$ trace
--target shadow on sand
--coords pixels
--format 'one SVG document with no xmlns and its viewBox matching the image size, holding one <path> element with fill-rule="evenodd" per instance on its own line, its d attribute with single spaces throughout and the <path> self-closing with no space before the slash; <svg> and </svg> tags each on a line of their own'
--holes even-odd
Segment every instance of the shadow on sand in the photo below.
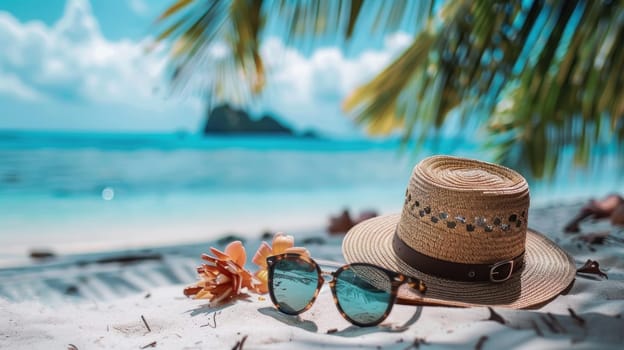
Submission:
<svg viewBox="0 0 624 350">
<path fill-rule="evenodd" d="M 406 330 L 420 318 L 422 313 L 422 307 L 416 307 L 413 315 L 405 323 L 400 325 L 389 323 L 385 323 L 372 327 L 361 327 L 353 325 L 327 334 L 345 337 L 355 337 L 370 333 L 381 332 L 387 332 L 396 333 L 403 332 Z M 315 322 L 308 320 L 302 320 L 299 316 L 295 316 L 284 314 L 271 307 L 265 307 L 258 310 L 262 314 L 269 316 L 289 326 L 295 326 L 310 332 L 317 333 L 318 331 L 318 327 Z"/>
</svg>

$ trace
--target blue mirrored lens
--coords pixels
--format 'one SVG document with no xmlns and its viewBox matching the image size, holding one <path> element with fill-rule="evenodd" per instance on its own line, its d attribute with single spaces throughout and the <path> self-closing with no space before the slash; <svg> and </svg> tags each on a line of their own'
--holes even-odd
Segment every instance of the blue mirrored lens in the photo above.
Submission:
<svg viewBox="0 0 624 350">
<path fill-rule="evenodd" d="M 349 268 L 341 271 L 336 277 L 335 290 L 337 299 L 340 306 L 345 314 L 354 321 L 364 325 L 369 324 L 374 324 L 380 321 L 390 306 L 392 296 L 391 292 L 392 288 L 390 277 L 384 272 L 372 266 L 360 265 L 353 265 Z"/>
<path fill-rule="evenodd" d="M 311 302 L 315 295 L 319 280 L 319 276 L 315 265 L 295 257 L 286 257 L 276 262 L 274 266 L 273 278 L 271 286 L 273 295 L 280 310 L 285 313 L 292 314 L 297 314 L 304 310 L 307 305 Z"/>
</svg>

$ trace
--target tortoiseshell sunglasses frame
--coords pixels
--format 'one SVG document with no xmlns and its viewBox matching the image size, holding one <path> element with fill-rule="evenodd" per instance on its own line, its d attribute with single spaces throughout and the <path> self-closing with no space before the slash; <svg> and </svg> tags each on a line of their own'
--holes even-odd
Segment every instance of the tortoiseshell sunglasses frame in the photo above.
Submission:
<svg viewBox="0 0 624 350">
<path fill-rule="evenodd" d="M 424 282 L 414 277 L 407 276 L 378 266 L 366 263 L 354 263 L 345 265 L 338 267 L 336 271 L 332 272 L 321 270 L 319 264 L 311 258 L 307 256 L 294 253 L 286 253 L 267 257 L 269 293 L 271 300 L 274 305 L 280 312 L 291 315 L 298 315 L 310 309 L 314 303 L 320 291 L 322 286 L 326 281 L 323 276 L 331 276 L 332 278 L 329 283 L 334 302 L 339 312 L 345 319 L 353 324 L 361 327 L 374 326 L 384 321 L 390 313 L 396 301 L 399 287 L 404 284 L 422 293 L 426 292 L 426 286 Z M 391 284 L 391 294 L 387 308 L 382 316 L 378 319 L 372 322 L 366 323 L 362 323 L 352 319 L 344 312 L 337 298 L 336 285 L 336 278 L 340 273 L 353 267 L 354 266 L 365 266 L 374 268 L 382 272 L 389 277 Z M 274 268 L 277 262 L 289 258 L 295 258 L 310 264 L 316 269 L 318 276 L 318 281 L 316 289 L 313 296 L 308 304 L 303 308 L 296 312 L 290 312 L 281 308 L 274 294 L 273 286 Z"/>
</svg>

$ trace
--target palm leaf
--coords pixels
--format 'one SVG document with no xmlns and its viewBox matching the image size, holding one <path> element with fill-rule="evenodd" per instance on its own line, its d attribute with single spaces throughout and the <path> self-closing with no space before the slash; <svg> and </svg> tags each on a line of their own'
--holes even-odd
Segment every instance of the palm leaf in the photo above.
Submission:
<svg viewBox="0 0 624 350">
<path fill-rule="evenodd" d="M 542 177 L 552 174 L 564 149 L 572 149 L 579 164 L 586 164 L 602 142 L 610 140 L 601 124 L 608 115 L 610 128 L 607 132 L 622 143 L 623 96 L 622 85 L 624 78 L 622 47 L 614 44 L 623 40 L 623 2 L 584 1 L 580 0 L 553 3 L 537 1 L 456 1 L 448 3 L 443 10 L 444 22 L 435 32 L 421 32 L 413 44 L 383 72 L 349 96 L 343 106 L 360 122 L 367 124 L 373 132 L 392 132 L 382 120 L 396 120 L 395 128 L 403 131 L 405 141 L 414 136 L 422 140 L 446 121 L 449 111 L 456 109 L 462 113 L 464 119 L 480 120 L 488 126 L 492 146 L 497 148 L 498 160 L 510 166 L 531 168 L 533 177 Z M 408 52 L 419 45 L 426 45 L 429 51 L 419 56 L 407 56 Z M 417 86 L 412 93 L 417 97 L 407 101 L 401 97 L 407 86 Z M 408 79 L 396 80 L 396 75 L 389 74 L 394 66 Z M 409 79 L 418 80 L 421 84 L 413 84 Z M 405 115 L 404 110 L 415 111 Z M 509 107 L 502 108 L 501 102 Z"/>
<path fill-rule="evenodd" d="M 206 0 L 177 0 L 157 18 L 157 24 L 162 28 L 154 41 L 170 45 L 173 87 L 205 90 L 208 95 L 219 100 L 239 99 L 245 95 L 256 95 L 261 92 L 265 82 L 264 62 L 260 53 L 261 37 L 266 24 L 265 18 L 272 19 L 272 24 L 285 28 L 286 42 L 300 47 L 311 46 L 316 37 L 334 37 L 345 40 L 352 40 L 355 28 L 370 32 L 375 23 L 363 20 L 360 14 L 374 8 L 383 10 L 384 15 L 378 17 L 381 29 L 377 32 L 392 32 L 411 19 L 416 26 L 430 13 L 423 11 L 431 6 L 431 1 L 409 0 L 394 3 L 366 0 L 338 0 L 334 1 L 318 0 L 297 1 L 291 0 L 232 0 L 228 1 Z M 211 49 L 224 43 L 228 45 L 229 58 L 235 61 L 235 65 L 218 64 L 210 54 Z M 217 64 L 227 69 L 228 74 L 202 74 L 199 78 L 197 72 L 212 72 Z M 232 86 L 217 93 L 217 86 Z M 222 94 L 224 90 L 236 91 L 234 95 Z"/>
<path fill-rule="evenodd" d="M 175 2 L 169 7 L 158 17 L 157 21 L 161 21 L 175 14 L 189 5 L 196 0 L 179 0 Z"/>
<path fill-rule="evenodd" d="M 263 60 L 259 49 L 264 28 L 268 26 L 282 28 L 285 41 L 300 48 L 312 47 L 317 39 L 331 37 L 348 43 L 358 36 L 389 33 L 404 27 L 411 19 L 415 36 L 414 42 L 385 69 L 370 81 L 357 89 L 344 101 L 343 108 L 371 132 L 385 134 L 399 130 L 405 143 L 416 137 L 420 144 L 446 123 L 451 113 L 456 113 L 464 126 L 473 125 L 485 127 L 490 145 L 501 162 L 514 167 L 532 169 L 532 176 L 539 177 L 550 175 L 562 159 L 563 152 L 572 152 L 578 164 L 584 164 L 597 155 L 603 143 L 616 139 L 620 150 L 624 148 L 624 32 L 624 0 L 608 1 L 573 0 L 557 2 L 542 0 L 460 0 L 435 3 L 431 1 L 311 0 L 304 1 L 286 0 L 177 0 L 157 20 L 164 27 L 156 39 L 171 44 L 171 62 L 174 85 L 204 89 L 211 99 L 244 101 L 262 91 L 265 79 Z M 219 44 L 228 46 L 228 56 L 215 57 L 209 53 Z M 462 127 L 462 131 L 468 138 L 473 130 Z M 203 77 L 196 84 L 191 81 L 198 76 Z M 375 13 L 374 18 L 363 13 Z"/>
</svg>

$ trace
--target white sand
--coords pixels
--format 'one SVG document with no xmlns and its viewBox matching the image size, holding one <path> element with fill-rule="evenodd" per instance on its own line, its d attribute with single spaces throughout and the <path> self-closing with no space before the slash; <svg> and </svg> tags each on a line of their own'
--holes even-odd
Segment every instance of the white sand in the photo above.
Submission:
<svg viewBox="0 0 624 350">
<path fill-rule="evenodd" d="M 91 302 L 61 305 L 53 307 L 34 302 L 11 303 L 0 301 L 0 349 L 64 349 L 71 343 L 79 349 L 136 349 L 156 341 L 156 349 L 230 349 L 246 335 L 244 349 L 267 348 L 300 349 L 349 347 L 406 349 L 417 338 L 425 338 L 428 345 L 423 348 L 473 348 L 482 336 L 488 336 L 483 349 L 520 348 L 534 349 L 553 348 L 620 348 L 624 341 L 624 290 L 622 281 L 599 281 L 579 279 L 569 295 L 561 296 L 543 309 L 536 311 L 497 310 L 508 322 L 507 326 L 487 320 L 490 312 L 485 308 L 457 309 L 451 308 L 396 306 L 382 327 L 362 328 L 352 326 L 342 318 L 335 309 L 328 289 L 324 289 L 314 307 L 299 318 L 280 314 L 273 307 L 268 299 L 262 300 L 254 296 L 219 309 L 207 308 L 205 302 L 187 299 L 181 295 L 181 286 L 162 287 L 150 292 L 150 298 L 137 295 L 112 302 L 100 303 Z M 559 329 L 557 334 L 546 325 L 549 311 L 557 320 Z M 567 308 L 572 308 L 586 322 L 582 326 L 570 316 Z M 141 314 L 145 317 L 151 331 L 142 323 Z M 533 328 L 532 321 L 539 329 L 541 335 Z M 333 329 L 338 330 L 330 335 L 326 333 Z"/>
<path fill-rule="evenodd" d="M 38 297 L 20 301 L 0 296 L 0 349 L 66 349 L 72 343 L 79 349 L 138 349 L 156 341 L 154 349 L 230 349 L 245 337 L 244 349 L 269 349 L 361 348 L 408 349 L 417 338 L 427 341 L 419 348 L 475 348 L 480 341 L 483 349 L 500 349 L 513 348 L 542 349 L 546 348 L 621 349 L 624 343 L 624 244 L 610 239 L 603 245 L 590 246 L 579 243 L 576 237 L 552 231 L 551 236 L 573 255 L 579 266 L 588 258 L 599 261 L 603 269 L 609 276 L 608 280 L 591 276 L 578 276 L 572 289 L 539 310 L 495 310 L 507 321 L 505 325 L 489 320 L 488 308 L 461 309 L 457 308 L 396 306 L 383 326 L 367 328 L 353 326 L 341 317 L 333 304 L 329 288 L 325 286 L 314 307 L 299 317 L 282 315 L 274 309 L 267 295 L 261 300 L 256 294 L 218 309 L 207 307 L 205 301 L 188 299 L 182 296 L 183 284 L 163 286 L 145 263 L 134 267 L 118 267 L 123 273 L 113 275 L 114 268 L 94 266 L 42 271 L 39 279 L 50 278 L 53 271 L 57 280 L 70 279 L 75 283 L 83 283 L 91 289 L 81 289 L 85 297 L 79 301 L 52 300 Z M 107 285 L 95 284 L 88 277 L 103 271 L 120 278 L 116 281 L 135 282 L 143 291 L 130 290 L 125 294 L 106 294 Z M 21 282 L 13 275 L 5 274 L 6 278 L 0 282 L 0 289 L 13 286 L 13 294 L 27 290 L 18 283 L 29 283 L 39 293 L 28 291 L 36 296 L 46 294 L 45 284 L 37 285 L 36 274 Z M 328 239 L 327 244 L 313 248 L 313 256 L 330 258 L 339 252 L 340 239 Z M 532 216 L 540 231 L 546 231 L 553 222 L 560 226 L 565 221 L 547 212 Z M 165 260 L 152 267 L 159 270 L 164 265 L 174 268 L 176 260 Z M 182 272 L 177 275 L 193 283 L 192 274 Z M 613 230 L 618 240 L 624 236 L 621 231 Z M 583 320 L 571 317 L 569 307 Z M 141 314 L 145 317 L 151 331 L 142 323 Z M 248 250 L 255 249 L 255 244 L 248 243 Z M 98 289 L 103 297 L 94 297 Z"/>
</svg>

